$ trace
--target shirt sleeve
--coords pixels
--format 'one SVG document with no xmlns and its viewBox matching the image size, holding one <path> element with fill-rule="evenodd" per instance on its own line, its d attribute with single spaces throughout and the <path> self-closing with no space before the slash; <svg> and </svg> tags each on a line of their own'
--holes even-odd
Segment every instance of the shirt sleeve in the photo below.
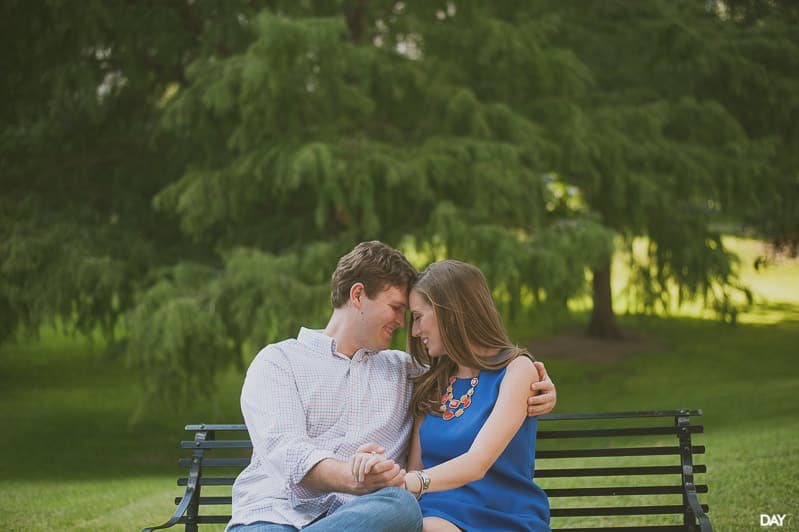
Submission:
<svg viewBox="0 0 799 532">
<path fill-rule="evenodd" d="M 312 513 L 321 513 L 331 493 L 305 488 L 299 485 L 306 474 L 321 460 L 336 457 L 333 451 L 317 447 L 306 431 L 306 417 L 300 398 L 292 368 L 280 348 L 272 345 L 263 349 L 254 360 L 247 372 L 241 394 L 241 409 L 253 446 L 253 452 L 270 465 L 270 469 L 278 473 L 285 481 L 286 495 L 291 505 L 297 510 Z"/>
</svg>

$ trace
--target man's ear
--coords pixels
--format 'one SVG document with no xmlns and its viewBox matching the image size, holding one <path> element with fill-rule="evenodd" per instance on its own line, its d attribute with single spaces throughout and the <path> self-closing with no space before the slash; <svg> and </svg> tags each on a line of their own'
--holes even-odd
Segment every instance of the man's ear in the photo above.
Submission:
<svg viewBox="0 0 799 532">
<path fill-rule="evenodd" d="M 350 301 L 357 309 L 361 309 L 361 301 L 362 297 L 366 297 L 365 289 L 365 285 L 360 282 L 356 282 L 351 286 L 349 296 Z"/>
</svg>

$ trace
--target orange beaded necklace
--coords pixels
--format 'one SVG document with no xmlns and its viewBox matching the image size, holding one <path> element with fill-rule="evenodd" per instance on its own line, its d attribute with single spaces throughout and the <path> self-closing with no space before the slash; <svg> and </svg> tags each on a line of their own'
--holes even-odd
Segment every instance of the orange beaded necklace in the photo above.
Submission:
<svg viewBox="0 0 799 532">
<path fill-rule="evenodd" d="M 471 387 L 467 391 L 460 399 L 453 399 L 453 385 L 456 380 L 456 375 L 449 378 L 448 385 L 445 392 L 441 398 L 441 405 L 439 409 L 444 420 L 449 420 L 455 417 L 460 417 L 463 413 L 465 409 L 469 407 L 474 390 L 479 381 L 478 377 L 473 377 L 470 382 Z"/>
</svg>

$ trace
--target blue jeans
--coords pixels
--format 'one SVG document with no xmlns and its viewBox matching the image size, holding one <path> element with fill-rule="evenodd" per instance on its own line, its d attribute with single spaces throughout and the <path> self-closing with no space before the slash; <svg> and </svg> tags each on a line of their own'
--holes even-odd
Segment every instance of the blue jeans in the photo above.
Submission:
<svg viewBox="0 0 799 532">
<path fill-rule="evenodd" d="M 359 496 L 354 500 L 345 504 L 331 514 L 324 517 L 303 528 L 304 532 L 420 532 L 422 528 L 422 516 L 418 503 L 412 495 L 402 488 L 388 487 L 366 495 Z M 257 522 L 246 525 L 237 525 L 231 528 L 229 532 L 295 532 L 299 530 L 291 525 Z"/>
</svg>

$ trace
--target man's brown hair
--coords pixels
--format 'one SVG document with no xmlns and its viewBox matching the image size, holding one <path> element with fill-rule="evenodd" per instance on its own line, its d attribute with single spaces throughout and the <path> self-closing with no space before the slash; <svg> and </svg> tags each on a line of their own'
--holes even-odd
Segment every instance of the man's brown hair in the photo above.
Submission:
<svg viewBox="0 0 799 532">
<path fill-rule="evenodd" d="M 372 299 L 380 292 L 389 287 L 397 287 L 407 291 L 416 278 L 417 272 L 401 252 L 379 241 L 375 240 L 360 243 L 350 252 L 340 259 L 332 276 L 331 302 L 334 308 L 344 307 L 349 298 L 350 290 L 353 284 L 360 282 L 364 284 L 367 297 Z"/>
</svg>

